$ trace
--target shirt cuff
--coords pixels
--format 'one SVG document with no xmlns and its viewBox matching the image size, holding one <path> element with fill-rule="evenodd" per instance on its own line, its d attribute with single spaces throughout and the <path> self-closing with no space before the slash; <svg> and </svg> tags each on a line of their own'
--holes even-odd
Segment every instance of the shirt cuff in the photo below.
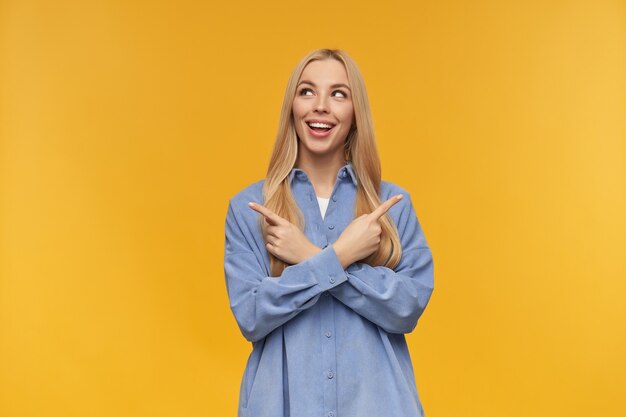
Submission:
<svg viewBox="0 0 626 417">
<path fill-rule="evenodd" d="M 328 245 L 320 252 L 310 258 L 311 266 L 315 272 L 315 276 L 323 292 L 326 291 L 346 281 L 347 277 L 346 271 L 343 268 L 332 245 Z"/>
</svg>

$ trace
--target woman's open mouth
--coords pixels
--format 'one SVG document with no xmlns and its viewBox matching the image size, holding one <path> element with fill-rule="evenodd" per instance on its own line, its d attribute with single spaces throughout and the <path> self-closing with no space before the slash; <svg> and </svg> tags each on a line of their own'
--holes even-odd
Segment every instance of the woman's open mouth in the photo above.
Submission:
<svg viewBox="0 0 626 417">
<path fill-rule="evenodd" d="M 309 131 L 311 135 L 316 138 L 323 138 L 328 137 L 333 130 L 336 125 L 332 124 L 323 123 L 315 122 L 306 122 Z"/>
</svg>

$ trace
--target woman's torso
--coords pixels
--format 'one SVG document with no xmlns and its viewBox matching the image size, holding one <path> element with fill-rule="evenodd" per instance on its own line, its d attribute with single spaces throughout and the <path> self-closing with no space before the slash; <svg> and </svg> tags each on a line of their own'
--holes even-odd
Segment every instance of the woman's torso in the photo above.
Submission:
<svg viewBox="0 0 626 417">
<path fill-rule="evenodd" d="M 417 393 L 412 365 L 404 334 L 390 333 L 358 314 L 325 291 L 317 296 L 312 307 L 303 310 L 290 320 L 253 344 L 253 350 L 248 358 L 240 388 L 238 417 L 414 417 L 423 416 L 423 410 Z M 294 168 L 290 176 L 293 195 L 306 220 L 305 234 L 310 241 L 321 248 L 333 243 L 353 219 L 356 193 L 356 177 L 350 165 L 346 165 L 340 170 L 323 218 L 315 191 L 305 172 Z M 263 203 L 262 190 L 264 179 L 251 184 L 231 199 L 231 203 L 241 214 L 247 230 L 254 241 L 251 245 L 269 277 L 269 258 L 258 224 L 258 213 L 246 206 L 249 201 Z M 380 196 L 382 202 L 405 190 L 390 182 L 382 181 Z M 397 225 L 400 211 L 392 208 L 388 213 Z"/>
</svg>

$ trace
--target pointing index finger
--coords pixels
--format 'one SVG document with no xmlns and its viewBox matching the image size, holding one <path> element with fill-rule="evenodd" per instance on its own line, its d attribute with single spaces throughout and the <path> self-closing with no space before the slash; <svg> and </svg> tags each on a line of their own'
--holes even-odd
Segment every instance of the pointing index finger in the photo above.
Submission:
<svg viewBox="0 0 626 417">
<path fill-rule="evenodd" d="M 258 212 L 264 216 L 268 221 L 272 225 L 277 225 L 281 223 L 282 218 L 273 212 L 269 209 L 257 203 L 249 202 L 248 205 L 254 210 Z"/>
<path fill-rule="evenodd" d="M 389 210 L 389 209 L 403 198 L 403 194 L 397 194 L 384 202 L 373 211 L 370 216 L 377 220 Z"/>
</svg>

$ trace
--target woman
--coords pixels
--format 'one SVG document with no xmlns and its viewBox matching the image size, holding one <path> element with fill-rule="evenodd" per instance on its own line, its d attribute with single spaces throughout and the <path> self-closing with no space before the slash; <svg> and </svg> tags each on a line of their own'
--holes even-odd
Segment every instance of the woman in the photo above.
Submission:
<svg viewBox="0 0 626 417">
<path fill-rule="evenodd" d="M 433 259 L 408 194 L 398 185 L 382 180 L 366 89 L 357 66 L 345 51 L 321 49 L 307 54 L 295 68 L 288 83 L 277 135 L 266 178 L 250 185 L 230 199 L 226 218 L 225 275 L 230 306 L 242 334 L 253 346 L 241 383 L 238 417 L 403 417 L 424 416 L 417 392 L 412 365 L 404 334 L 414 329 L 433 292 Z"/>
</svg>

